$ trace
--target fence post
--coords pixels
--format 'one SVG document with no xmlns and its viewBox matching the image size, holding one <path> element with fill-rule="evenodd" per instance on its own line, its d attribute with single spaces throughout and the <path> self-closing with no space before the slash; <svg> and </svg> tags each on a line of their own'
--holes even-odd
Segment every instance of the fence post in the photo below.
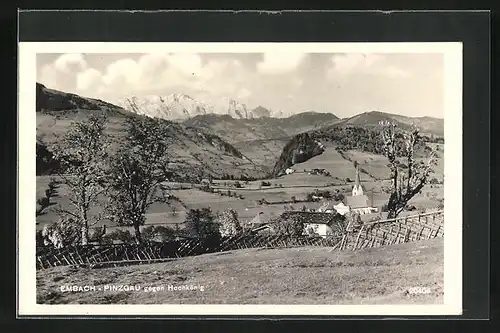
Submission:
<svg viewBox="0 0 500 333">
<path fill-rule="evenodd" d="M 353 250 L 356 250 L 357 248 L 360 236 L 364 228 L 364 225 L 363 225 L 360 230 L 357 236 L 355 244 Z"/>
</svg>

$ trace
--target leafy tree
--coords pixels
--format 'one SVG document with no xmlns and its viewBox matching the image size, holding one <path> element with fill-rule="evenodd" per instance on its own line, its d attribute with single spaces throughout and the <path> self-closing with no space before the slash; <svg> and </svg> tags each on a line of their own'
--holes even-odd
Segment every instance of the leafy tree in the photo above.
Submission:
<svg viewBox="0 0 500 333">
<path fill-rule="evenodd" d="M 192 209 L 187 213 L 185 223 L 185 232 L 189 235 L 203 239 L 211 238 L 220 236 L 219 227 L 212 212 L 210 208 L 204 208 L 200 209 Z"/>
<path fill-rule="evenodd" d="M 169 155 L 168 149 L 172 142 L 167 134 L 169 130 L 169 123 L 162 120 L 145 117 L 139 118 L 129 117 L 126 122 L 128 136 L 112 162 L 108 178 L 110 185 L 109 207 L 110 219 L 120 225 L 134 227 L 136 243 L 142 243 L 140 227 L 146 222 L 145 213 L 151 205 L 158 202 L 169 203 L 169 197 L 165 192 L 161 184 L 166 178 Z"/>
<path fill-rule="evenodd" d="M 219 229 L 221 236 L 234 236 L 241 233 L 243 229 L 239 221 L 237 212 L 233 209 L 228 209 L 218 216 Z"/>
<path fill-rule="evenodd" d="M 90 115 L 88 119 L 80 122 L 73 123 L 69 131 L 54 144 L 54 156 L 61 164 L 66 173 L 59 173 L 63 183 L 68 187 L 68 198 L 73 207 L 69 209 L 58 209 L 61 216 L 69 215 L 79 226 L 81 230 L 81 244 L 87 244 L 89 228 L 104 218 L 103 214 L 97 214 L 92 217 L 89 213 L 93 207 L 100 206 L 99 196 L 107 190 L 103 180 L 105 175 L 107 155 L 107 143 L 104 131 L 107 120 L 105 116 Z"/>
<path fill-rule="evenodd" d="M 293 236 L 301 236 L 304 231 L 304 226 L 303 222 L 299 219 L 297 215 L 293 215 L 285 218 L 280 218 L 273 224 L 273 228 L 276 234 L 280 235 Z"/>
<path fill-rule="evenodd" d="M 396 218 L 405 208 L 409 200 L 414 196 L 419 193 L 427 182 L 432 171 L 431 166 L 435 161 L 435 155 L 432 151 L 427 163 L 422 162 L 416 163 L 414 156 L 416 148 L 422 140 L 417 129 L 410 132 L 399 131 L 394 123 L 385 122 L 381 122 L 382 127 L 383 151 L 389 162 L 389 167 L 391 171 L 391 181 L 392 179 L 391 194 L 387 205 L 388 213 L 388 218 Z M 402 168 L 396 158 L 399 154 L 406 158 L 406 169 Z"/>
<path fill-rule="evenodd" d="M 72 245 L 76 245 L 81 242 L 81 237 L 83 236 L 78 227 L 78 223 L 71 217 L 65 216 L 61 216 L 58 222 L 44 225 L 42 232 L 42 236 L 44 240 L 44 245 L 51 245 L 57 248 L 61 248 Z"/>
</svg>

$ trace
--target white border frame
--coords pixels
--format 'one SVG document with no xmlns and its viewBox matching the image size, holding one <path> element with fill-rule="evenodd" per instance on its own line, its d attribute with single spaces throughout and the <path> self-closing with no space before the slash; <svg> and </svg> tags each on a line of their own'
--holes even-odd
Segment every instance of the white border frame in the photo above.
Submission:
<svg viewBox="0 0 500 333">
<path fill-rule="evenodd" d="M 435 43 L 157 43 L 59 42 L 20 42 L 19 46 L 18 127 L 18 217 L 17 230 L 18 243 L 17 289 L 18 293 L 17 306 L 19 316 L 60 315 L 80 316 L 85 315 L 256 315 L 260 316 L 281 315 L 420 315 L 462 315 L 462 88 L 462 43 L 455 42 Z M 36 304 L 35 220 L 36 182 L 34 157 L 36 145 L 36 54 L 41 53 L 142 53 L 155 52 L 160 48 L 167 48 L 169 52 L 186 53 L 252 53 L 277 51 L 281 52 L 332 53 L 443 53 L 445 61 L 445 104 L 445 164 L 444 194 L 445 198 L 444 279 L 444 304 L 440 305 L 237 305 L 179 305 L 173 304 L 143 305 L 48 305 Z"/>
</svg>

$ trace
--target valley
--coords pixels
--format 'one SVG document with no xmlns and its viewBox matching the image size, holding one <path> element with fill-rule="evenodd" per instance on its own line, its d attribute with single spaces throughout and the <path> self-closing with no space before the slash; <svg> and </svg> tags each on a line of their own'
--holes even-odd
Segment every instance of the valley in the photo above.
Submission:
<svg viewBox="0 0 500 333">
<path fill-rule="evenodd" d="M 190 209 L 209 208 L 214 212 L 221 212 L 229 208 L 235 209 L 242 224 L 248 223 L 261 211 L 269 216 L 276 216 L 285 210 L 317 209 L 330 199 L 324 198 L 318 201 L 307 200 L 309 195 L 319 189 L 342 194 L 346 196 L 350 194 L 355 176 L 354 160 L 359 164 L 361 182 L 366 194 L 370 196 L 373 206 L 380 208 L 387 202 L 389 186 L 387 160 L 383 155 L 365 151 L 354 144 L 350 150 L 350 143 L 339 141 L 351 127 L 370 130 L 382 119 L 396 119 L 401 126 L 408 126 L 410 120 L 399 116 L 370 112 L 347 119 L 340 119 L 332 114 L 306 112 L 286 118 L 234 118 L 228 114 L 205 114 L 179 121 L 171 122 L 169 135 L 176 139 L 171 148 L 174 157 L 169 165 L 173 178 L 165 181 L 164 186 L 180 201 L 170 204 L 155 204 L 149 210 L 146 217 L 146 225 L 161 224 L 182 227 L 187 213 Z M 124 134 L 124 120 L 131 112 L 114 105 L 48 89 L 40 85 L 38 89 L 39 96 L 44 96 L 38 104 L 37 119 L 37 139 L 50 150 L 51 144 L 68 129 L 72 121 L 82 120 L 92 113 L 106 114 L 109 120 L 106 130 L 116 145 Z M 444 144 L 427 143 L 434 148 L 441 146 L 432 178 L 437 179 L 433 185 L 428 185 L 409 202 L 419 211 L 438 207 L 443 200 Z M 69 205 L 66 188 L 61 183 L 51 205 L 37 218 L 37 229 L 41 230 L 45 224 L 58 221 L 57 209 Z M 313 149 L 317 143 L 325 148 L 301 160 L 295 160 L 293 149 L 289 153 L 283 149 L 301 135 L 306 132 L 311 138 L 300 142 L 307 149 Z M 42 197 L 50 181 L 56 175 L 38 174 L 37 179 L 37 198 Z M 437 135 L 442 120 L 427 120 L 424 129 Z M 203 180 L 208 177 L 213 180 L 209 186 L 214 193 L 207 192 Z M 312 169 L 324 169 L 330 175 L 310 174 Z M 282 174 L 287 167 L 293 168 L 294 174 Z M 65 105 L 64 110 L 51 104 L 54 99 L 60 105 Z M 102 221 L 109 228 L 116 228 L 108 221 Z M 263 181 L 269 182 L 270 186 L 262 186 Z M 266 114 L 261 106 L 260 114 Z M 268 202 L 262 205 L 259 201 Z"/>
</svg>

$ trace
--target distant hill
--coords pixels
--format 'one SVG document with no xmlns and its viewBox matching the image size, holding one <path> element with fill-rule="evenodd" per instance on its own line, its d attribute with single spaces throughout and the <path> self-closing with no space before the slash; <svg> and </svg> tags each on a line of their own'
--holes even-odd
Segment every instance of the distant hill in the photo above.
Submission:
<svg viewBox="0 0 500 333">
<path fill-rule="evenodd" d="M 444 136 L 444 119 L 428 117 L 409 117 L 376 111 L 370 111 L 348 118 L 342 119 L 333 126 L 346 126 L 369 127 L 373 127 L 378 125 L 380 121 L 390 121 L 395 122 L 400 128 L 409 130 L 413 127 L 417 127 L 423 134 L 430 134 L 438 136 Z"/>
<path fill-rule="evenodd" d="M 44 84 L 36 83 L 36 112 L 66 111 L 84 109 L 91 111 L 94 110 L 103 110 L 115 114 L 115 113 L 126 114 L 127 112 L 120 107 L 98 99 L 86 98 L 75 94 L 63 92 L 56 90 L 47 88 Z"/>
<path fill-rule="evenodd" d="M 258 106 L 252 110 L 253 115 L 256 117 L 271 117 L 271 111 L 268 109 L 262 106 Z"/>
<path fill-rule="evenodd" d="M 324 152 L 324 145 L 319 142 L 314 140 L 308 133 L 303 133 L 295 136 L 287 143 L 283 149 L 281 154 L 273 168 L 272 175 L 273 177 L 277 177 L 285 172 L 286 169 L 296 164 L 304 162 Z"/>
<path fill-rule="evenodd" d="M 169 133 L 164 133 L 174 138 L 176 143 L 172 147 L 174 158 L 168 167 L 174 176 L 183 180 L 196 179 L 210 175 L 217 177 L 221 177 L 225 175 L 259 177 L 267 174 L 268 170 L 258 165 L 246 157 L 235 147 L 218 136 L 205 130 L 182 124 L 170 122 Z M 37 150 L 41 153 L 37 158 L 37 163 L 41 163 L 45 159 L 47 166 L 39 168 L 40 172 L 47 172 L 53 166 L 54 162 L 50 160 L 50 152 L 52 144 L 57 140 L 57 136 L 65 133 L 69 128 L 71 122 L 85 120 L 91 113 L 98 114 L 106 114 L 108 118 L 107 132 L 117 142 L 125 133 L 125 117 L 143 117 L 139 115 L 129 112 L 118 106 L 105 102 L 59 91 L 48 89 L 41 84 L 37 84 Z"/>
<path fill-rule="evenodd" d="M 304 112 L 285 118 L 262 117 L 250 119 L 236 119 L 228 115 L 223 115 L 209 114 L 195 117 L 185 120 L 184 124 L 200 128 L 206 129 L 232 143 L 236 143 L 244 141 L 275 139 L 290 137 L 297 134 L 320 128 L 328 124 L 332 124 L 340 119 L 331 113 Z"/>
</svg>

